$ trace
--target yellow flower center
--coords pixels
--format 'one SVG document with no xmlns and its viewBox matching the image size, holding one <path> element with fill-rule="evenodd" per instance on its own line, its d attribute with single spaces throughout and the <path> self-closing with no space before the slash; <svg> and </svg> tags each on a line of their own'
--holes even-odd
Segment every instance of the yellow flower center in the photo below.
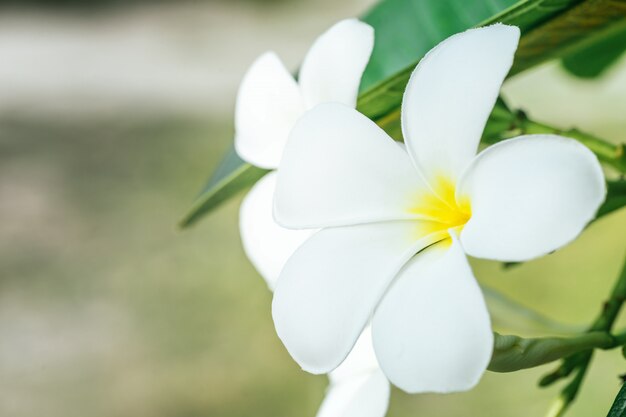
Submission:
<svg viewBox="0 0 626 417">
<path fill-rule="evenodd" d="M 456 187 L 454 182 L 447 177 L 441 176 L 431 185 L 433 188 L 432 192 L 428 191 L 421 193 L 416 197 L 415 202 L 410 208 L 410 212 L 427 221 L 424 225 L 424 229 L 419 231 L 427 234 L 446 231 L 453 228 L 459 232 L 467 222 L 471 216 L 471 207 L 469 198 L 464 197 L 457 200 L 455 193 Z"/>
</svg>

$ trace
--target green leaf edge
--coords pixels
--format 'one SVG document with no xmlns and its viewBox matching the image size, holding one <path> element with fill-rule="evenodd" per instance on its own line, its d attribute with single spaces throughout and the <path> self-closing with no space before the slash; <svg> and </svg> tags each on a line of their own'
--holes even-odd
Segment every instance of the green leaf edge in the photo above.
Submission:
<svg viewBox="0 0 626 417">
<path fill-rule="evenodd" d="M 576 50 L 564 57 L 561 61 L 561 65 L 568 73 L 582 79 L 589 80 L 597 78 L 605 74 L 622 56 L 626 51 L 626 18 L 624 21 L 616 23 L 609 28 L 598 35 L 594 42 L 588 45 L 582 45 Z M 612 45 L 611 49 L 606 49 L 607 44 Z"/>
<path fill-rule="evenodd" d="M 621 388 L 616 396 L 613 404 L 608 413 L 607 417 L 626 417 L 626 385 L 622 384 Z"/>
<path fill-rule="evenodd" d="M 208 182 L 208 185 L 195 201 L 185 217 L 180 220 L 178 224 L 179 228 L 185 228 L 197 222 L 203 215 L 219 205 L 224 201 L 228 199 L 257 181 L 270 171 L 260 168 L 245 162 L 228 175 L 211 185 L 215 178 L 215 174 L 219 173 L 221 165 L 216 170 L 214 174 Z M 230 152 L 234 152 L 231 146 Z"/>
</svg>

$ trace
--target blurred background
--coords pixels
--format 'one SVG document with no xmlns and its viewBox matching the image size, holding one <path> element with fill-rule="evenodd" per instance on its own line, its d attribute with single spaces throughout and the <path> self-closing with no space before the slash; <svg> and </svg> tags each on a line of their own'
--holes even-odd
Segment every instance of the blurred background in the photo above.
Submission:
<svg viewBox="0 0 626 417">
<path fill-rule="evenodd" d="M 92 0 L 30 1 L 0 2 L 0 415 L 14 417 L 89 417 L 314 416 L 323 396 L 327 378 L 302 373 L 276 338 L 270 316 L 271 293 L 243 255 L 237 228 L 238 197 L 187 231 L 178 231 L 175 226 L 233 139 L 232 113 L 237 85 L 252 60 L 267 49 L 274 49 L 290 67 L 295 69 L 315 36 L 341 18 L 361 15 L 375 0 L 119 1 Z M 474 262 L 476 275 L 483 282 L 565 324 L 585 325 L 594 317 L 620 268 L 626 249 L 626 211 L 621 210 L 592 225 L 577 242 L 555 254 L 504 272 L 497 263 Z M 622 60 L 598 81 L 582 81 L 565 74 L 556 63 L 548 64 L 507 81 L 504 92 L 513 105 L 525 108 L 534 118 L 564 127 L 575 126 L 616 141 L 626 139 L 626 60 Z M 460 394 L 411 396 L 393 391 L 389 416 L 449 417 L 454 416 L 542 416 L 559 388 L 537 389 L 536 381 L 550 366 L 512 374 L 487 373 L 475 391 Z M 617 350 L 598 354 L 571 416 L 605 415 L 619 387 L 618 375 L 626 372 L 626 365 Z M 500 330 L 533 335 L 512 325 Z"/>
</svg>

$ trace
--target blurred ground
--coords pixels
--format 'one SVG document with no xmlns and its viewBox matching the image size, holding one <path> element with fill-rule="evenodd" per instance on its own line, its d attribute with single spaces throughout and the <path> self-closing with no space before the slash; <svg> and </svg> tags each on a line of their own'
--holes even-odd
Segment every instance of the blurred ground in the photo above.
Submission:
<svg viewBox="0 0 626 417">
<path fill-rule="evenodd" d="M 0 415 L 15 417 L 181 416 L 268 417 L 314 416 L 327 380 L 300 372 L 275 336 L 269 313 L 271 295 L 242 253 L 237 230 L 238 199 L 224 206 L 189 231 L 177 232 L 174 226 L 232 139 L 231 112 L 238 80 L 256 55 L 272 47 L 294 68 L 315 35 L 340 18 L 355 15 L 372 2 L 366 0 L 309 2 L 302 0 L 261 5 L 250 2 L 217 2 L 104 9 L 97 13 L 8 10 L 0 14 L 0 303 Z M 618 271 L 625 251 L 626 212 L 622 211 L 593 224 L 578 241 L 558 253 L 505 272 L 496 263 L 476 262 L 476 275 L 484 282 L 556 319 L 573 324 L 587 323 L 597 312 Z M 625 138 L 626 62 L 595 84 L 570 79 L 553 64 L 511 80 L 504 90 L 508 98 L 537 117 L 566 127 L 573 124 L 615 140 Z M 449 417 L 464 415 L 503 417 L 542 416 L 558 389 L 538 390 L 536 381 L 549 367 L 507 375 L 488 373 L 476 390 L 464 394 L 409 396 L 394 390 L 389 416 Z M 604 415 L 618 389 L 617 375 L 626 371 L 620 352 L 601 352 L 570 417 Z"/>
<path fill-rule="evenodd" d="M 67 116 L 117 114 L 124 110 L 131 111 L 134 117 L 159 113 L 192 115 L 204 118 L 209 114 L 229 117 L 234 103 L 234 92 L 248 66 L 259 54 L 273 48 L 291 69 L 297 66 L 312 40 L 323 30 L 341 18 L 354 16 L 376 1 L 372 0 L 355 0 L 336 2 L 329 0 L 255 1 L 159 2 L 154 5 L 139 4 L 101 9 L 81 8 L 75 11 L 48 9 L 7 9 L 0 13 L 0 59 L 7 64 L 0 66 L 0 110 Z"/>
</svg>

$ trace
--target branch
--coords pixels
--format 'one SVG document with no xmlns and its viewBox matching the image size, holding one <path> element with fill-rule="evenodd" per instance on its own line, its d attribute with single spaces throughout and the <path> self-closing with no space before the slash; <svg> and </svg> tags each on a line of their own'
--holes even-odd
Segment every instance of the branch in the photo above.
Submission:
<svg viewBox="0 0 626 417">
<path fill-rule="evenodd" d="M 561 417 L 573 402 L 577 395 L 593 355 L 593 350 L 586 350 L 588 351 L 579 352 L 565 358 L 557 369 L 546 375 L 540 380 L 539 385 L 543 387 L 550 385 L 559 380 L 567 377 L 575 371 L 574 377 L 563 390 L 549 411 L 547 417 Z M 605 303 L 599 315 L 589 328 L 588 333 L 593 335 L 597 332 L 602 332 L 609 333 L 626 299 L 626 260 L 609 298 Z M 616 336 L 616 344 L 624 344 L 625 335 Z"/>
<path fill-rule="evenodd" d="M 495 333 L 494 352 L 488 370 L 496 372 L 513 372 L 538 366 L 581 352 L 588 352 L 591 348 L 610 349 L 620 346 L 621 341 L 626 335 L 613 336 L 606 332 L 598 331 L 570 337 L 524 338 L 512 335 L 503 336 Z"/>
<path fill-rule="evenodd" d="M 572 138 L 582 143 L 595 153 L 600 161 L 616 170 L 619 174 L 626 175 L 626 147 L 625 143 L 615 144 L 586 132 L 576 129 L 562 129 L 532 120 L 521 110 L 514 111 L 508 107 L 504 101 L 500 99 L 496 104 L 483 134 L 483 141 L 487 143 L 494 143 L 520 135 L 531 134 L 556 134 Z"/>
<path fill-rule="evenodd" d="M 572 138 L 587 146 L 590 150 L 594 152 L 600 161 L 610 166 L 622 174 L 626 173 L 626 152 L 625 145 L 622 143 L 615 145 L 588 133 L 575 129 L 563 130 L 552 127 L 545 124 L 539 123 L 527 118 L 523 121 L 525 133 L 529 134 L 540 133 L 549 133 L 556 134 Z"/>
</svg>

